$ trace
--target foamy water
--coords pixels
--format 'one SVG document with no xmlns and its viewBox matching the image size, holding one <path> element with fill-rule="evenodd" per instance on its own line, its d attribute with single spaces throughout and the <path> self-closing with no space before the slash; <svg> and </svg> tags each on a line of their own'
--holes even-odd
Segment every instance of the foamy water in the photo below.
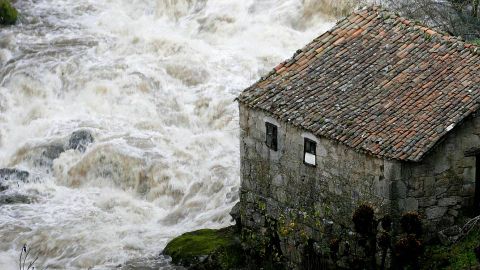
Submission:
<svg viewBox="0 0 480 270">
<path fill-rule="evenodd" d="M 18 254 L 25 242 L 38 257 L 37 269 L 110 269 L 133 259 L 156 257 L 170 239 L 186 231 L 207 227 L 218 228 L 231 224 L 230 209 L 238 201 L 239 179 L 239 158 L 237 105 L 234 100 L 238 93 L 310 40 L 330 27 L 332 23 L 309 12 L 316 1 L 280 0 L 29 0 L 15 3 L 23 17 L 16 26 L 0 29 L 0 167 L 14 167 L 30 171 L 29 182 L 9 182 L 10 189 L 1 194 L 21 193 L 31 197 L 31 204 L 9 204 L 0 206 L 0 269 L 18 269 Z M 83 153 L 69 149 L 53 160 L 46 160 L 42 153 L 47 146 L 67 144 L 70 133 L 80 129 L 91 131 L 96 141 Z"/>
</svg>

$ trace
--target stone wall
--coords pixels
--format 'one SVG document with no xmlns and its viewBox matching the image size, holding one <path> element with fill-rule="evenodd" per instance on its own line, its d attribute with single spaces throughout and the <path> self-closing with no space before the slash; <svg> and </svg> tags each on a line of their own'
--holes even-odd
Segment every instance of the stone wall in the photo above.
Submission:
<svg viewBox="0 0 480 270">
<path fill-rule="evenodd" d="M 397 181 L 392 187 L 392 195 L 396 200 L 399 212 L 410 211 L 418 211 L 425 221 L 426 232 L 431 234 L 454 224 L 462 224 L 465 216 L 471 214 L 475 187 L 475 157 L 464 157 L 464 152 L 470 148 L 480 146 L 480 117 L 473 116 L 450 132 L 438 146 L 425 156 L 424 160 L 418 163 L 403 163 L 402 168 L 402 181 Z"/>
<path fill-rule="evenodd" d="M 282 252 L 294 265 L 300 263 L 304 245 L 310 239 L 324 244 L 332 235 L 341 236 L 349 233 L 352 225 L 351 218 L 355 207 L 362 202 L 370 202 L 381 212 L 389 212 L 392 203 L 389 199 L 391 182 L 401 180 L 400 162 L 383 160 L 356 152 L 345 146 L 324 138 L 318 138 L 288 124 L 277 121 L 260 111 L 248 109 L 240 104 L 241 150 L 241 173 L 242 179 L 240 208 L 242 224 L 256 232 L 264 233 L 273 222 L 279 235 Z M 317 142 L 317 166 L 313 167 L 303 163 L 304 136 Z M 278 151 L 273 151 L 265 145 L 265 121 L 272 122 L 278 126 Z"/>
<path fill-rule="evenodd" d="M 324 138 L 318 138 L 291 125 L 272 118 L 265 112 L 249 109 L 240 104 L 241 150 L 241 174 L 242 178 L 240 212 L 243 226 L 257 233 L 263 234 L 273 225 L 279 236 L 282 253 L 295 265 L 302 261 L 302 250 L 309 239 L 323 244 L 334 236 L 343 236 L 351 233 L 352 223 L 351 219 L 353 211 L 360 203 L 367 202 L 373 205 L 378 212 L 378 217 L 388 212 L 396 221 L 403 212 L 418 211 L 423 219 L 427 238 L 431 238 L 439 230 L 455 224 L 461 224 L 472 207 L 475 187 L 475 157 L 464 157 L 464 152 L 470 148 L 480 146 L 480 117 L 471 117 L 457 127 L 426 155 L 423 161 L 416 163 L 385 160 L 359 153 L 346 146 Z M 304 137 L 317 141 L 316 157 L 317 166 L 313 167 L 303 163 Z M 273 123 L 278 126 L 278 151 L 273 151 L 265 145 L 265 121 Z"/>
</svg>

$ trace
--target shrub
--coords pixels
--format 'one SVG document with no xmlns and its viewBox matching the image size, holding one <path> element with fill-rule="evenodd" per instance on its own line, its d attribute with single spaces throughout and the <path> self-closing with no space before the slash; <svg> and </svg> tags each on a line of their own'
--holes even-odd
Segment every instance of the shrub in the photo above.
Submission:
<svg viewBox="0 0 480 270">
<path fill-rule="evenodd" d="M 400 266 L 404 266 L 409 265 L 414 269 L 418 269 L 419 259 L 423 253 L 423 249 L 422 245 L 420 241 L 416 239 L 415 235 L 411 234 L 398 240 L 395 245 L 395 253 L 396 261 Z"/>
<path fill-rule="evenodd" d="M 340 239 L 336 238 L 334 238 L 330 240 L 329 245 L 330 253 L 332 257 L 332 258 L 336 258 L 338 254 L 340 245 Z"/>
<path fill-rule="evenodd" d="M 6 25 L 10 25 L 15 24 L 18 14 L 17 10 L 13 7 L 9 1 L 10 0 L 0 0 L 0 24 Z"/>
<path fill-rule="evenodd" d="M 383 232 L 379 237 L 378 241 L 378 245 L 381 249 L 382 250 L 381 259 L 381 265 L 380 269 L 385 269 L 386 262 L 388 249 L 391 247 L 391 237 L 389 233 L 387 232 Z"/>
<path fill-rule="evenodd" d="M 391 230 L 392 220 L 390 216 L 388 215 L 384 216 L 381 220 L 381 224 L 382 228 L 386 231 L 390 231 Z"/>
<path fill-rule="evenodd" d="M 361 204 L 355 211 L 352 219 L 354 223 L 354 225 L 355 231 L 361 235 L 371 235 L 374 231 L 376 224 L 374 215 L 374 211 L 372 207 L 372 206 L 365 204 Z"/>
<path fill-rule="evenodd" d="M 422 231 L 422 226 L 420 217 L 418 213 L 414 212 L 408 212 L 402 215 L 400 222 L 401 226 L 401 227 L 404 232 L 408 234 L 415 234 L 417 237 L 421 235 Z"/>
<path fill-rule="evenodd" d="M 389 247 L 390 249 L 391 241 L 391 237 L 389 233 L 387 232 L 385 232 L 380 235 L 378 240 L 378 244 L 381 249 L 386 251 Z"/>
</svg>

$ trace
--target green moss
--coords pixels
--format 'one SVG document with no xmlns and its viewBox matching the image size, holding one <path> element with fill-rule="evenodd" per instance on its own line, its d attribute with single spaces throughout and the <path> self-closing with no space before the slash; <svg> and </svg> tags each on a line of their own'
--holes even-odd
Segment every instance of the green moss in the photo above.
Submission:
<svg viewBox="0 0 480 270">
<path fill-rule="evenodd" d="M 10 0 L 0 0 L 0 24 L 7 25 L 15 24 L 16 20 L 17 20 L 18 14 L 17 10 L 13 7 L 9 1 Z"/>
<path fill-rule="evenodd" d="M 431 246 L 427 246 L 425 255 L 425 259 L 422 265 L 424 265 L 424 269 L 447 269 L 451 270 L 470 269 L 474 269 L 480 265 L 477 261 L 474 252 L 474 248 L 480 245 L 480 233 L 478 230 L 474 230 L 466 237 L 460 241 L 449 247 L 439 245 Z"/>
<path fill-rule="evenodd" d="M 230 269 L 242 266 L 245 262 L 242 249 L 239 241 L 236 236 L 234 227 L 229 227 L 220 230 L 204 229 L 192 232 L 186 233 L 172 240 L 164 249 L 163 253 L 172 257 L 173 263 L 188 266 L 193 266 L 197 269 Z"/>
</svg>

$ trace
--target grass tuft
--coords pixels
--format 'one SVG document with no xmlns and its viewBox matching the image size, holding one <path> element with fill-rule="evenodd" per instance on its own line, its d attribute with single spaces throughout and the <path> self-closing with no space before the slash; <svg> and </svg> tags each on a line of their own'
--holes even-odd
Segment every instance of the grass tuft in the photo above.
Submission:
<svg viewBox="0 0 480 270">
<path fill-rule="evenodd" d="M 472 230 L 465 238 L 449 247 L 441 245 L 427 246 L 425 254 L 425 259 L 423 263 L 424 269 L 442 269 L 457 270 L 466 269 L 477 269 L 480 265 L 476 258 L 474 249 L 480 245 L 480 230 Z"/>
</svg>

